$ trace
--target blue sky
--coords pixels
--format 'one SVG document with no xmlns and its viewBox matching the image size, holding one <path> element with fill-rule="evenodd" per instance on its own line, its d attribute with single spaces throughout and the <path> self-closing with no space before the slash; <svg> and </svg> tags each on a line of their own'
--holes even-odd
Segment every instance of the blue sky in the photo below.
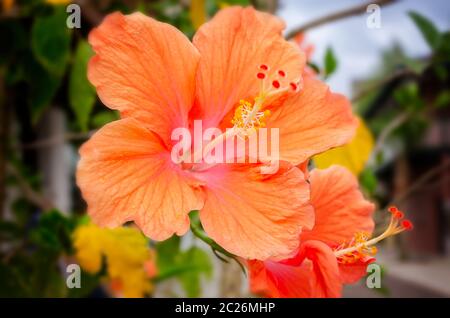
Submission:
<svg viewBox="0 0 450 318">
<path fill-rule="evenodd" d="M 391 47 L 394 42 L 400 43 L 409 56 L 416 57 L 426 56 L 430 53 L 429 49 L 407 14 L 408 11 L 413 10 L 433 20 L 440 30 L 446 30 L 450 28 L 450 0 L 404 0 L 381 9 L 381 29 L 369 29 L 366 25 L 366 20 L 369 14 L 360 15 L 312 29 L 307 34 L 307 40 L 315 46 L 313 61 L 321 62 L 326 48 L 332 46 L 339 61 L 339 66 L 335 74 L 330 78 L 329 83 L 334 91 L 345 94 L 350 97 L 352 93 L 351 86 L 353 81 L 359 78 L 363 78 L 377 68 L 381 50 Z M 281 0 L 278 15 L 287 22 L 287 31 L 326 14 L 362 3 L 367 1 L 349 0 Z"/>
</svg>

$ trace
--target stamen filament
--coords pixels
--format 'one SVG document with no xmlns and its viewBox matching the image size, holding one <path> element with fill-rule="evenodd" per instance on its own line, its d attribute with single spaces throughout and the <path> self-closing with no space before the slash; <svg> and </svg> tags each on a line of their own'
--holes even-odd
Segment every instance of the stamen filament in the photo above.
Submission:
<svg viewBox="0 0 450 318">
<path fill-rule="evenodd" d="M 201 152 L 203 157 L 204 156 L 208 155 L 210 151 L 212 151 L 216 145 L 227 140 L 228 138 L 233 137 L 239 132 L 237 131 L 234 126 L 233 128 L 229 129 L 206 144 L 204 147 L 197 150 L 193 153 L 193 158 L 197 158 L 197 157 Z M 180 158 L 179 162 L 185 162 L 188 157 L 192 155 L 191 151 L 186 151 L 182 157 Z"/>
<path fill-rule="evenodd" d="M 203 156 L 205 156 L 209 154 L 214 148 L 216 145 L 222 142 L 224 142 L 229 138 L 235 136 L 237 133 L 236 129 L 234 127 L 230 129 L 227 129 L 225 133 L 223 133 L 209 142 L 203 149 Z M 195 152 L 194 154 L 194 159 L 195 157 Z"/>
<path fill-rule="evenodd" d="M 233 127 L 220 135 L 209 142 L 201 149 L 196 150 L 193 154 L 191 150 L 185 152 L 182 157 L 177 161 L 180 163 L 185 162 L 189 157 L 193 155 L 194 160 L 201 154 L 203 159 L 207 155 L 220 143 L 224 142 L 229 138 L 237 135 L 242 136 L 246 136 L 258 129 L 266 126 L 265 120 L 270 114 L 270 110 L 261 111 L 268 98 L 283 94 L 291 90 L 297 93 L 298 84 L 294 84 L 294 88 L 292 82 L 287 85 L 282 85 L 283 81 L 279 77 L 285 78 L 287 73 L 282 70 L 277 71 L 279 78 L 268 78 L 269 65 L 261 64 L 255 77 L 260 81 L 260 92 L 255 98 L 253 104 L 245 100 L 241 100 L 236 110 L 232 121 Z"/>
<path fill-rule="evenodd" d="M 392 213 L 390 222 L 386 230 L 380 235 L 372 239 L 363 241 L 357 240 L 356 244 L 350 244 L 351 246 L 342 249 L 338 249 L 334 251 L 336 258 L 342 258 L 350 255 L 356 252 L 361 252 L 363 255 L 365 250 L 369 250 L 367 248 L 376 244 L 386 238 L 392 236 L 396 235 L 406 230 L 412 230 L 412 223 L 408 220 L 403 220 L 402 224 L 400 221 L 403 217 L 403 213 L 398 210 L 397 208 L 393 207 L 388 210 Z"/>
</svg>

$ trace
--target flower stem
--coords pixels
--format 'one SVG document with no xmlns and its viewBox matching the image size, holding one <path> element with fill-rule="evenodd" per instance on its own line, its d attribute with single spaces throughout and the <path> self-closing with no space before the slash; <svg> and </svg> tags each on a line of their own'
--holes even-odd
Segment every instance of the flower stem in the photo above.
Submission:
<svg viewBox="0 0 450 318">
<path fill-rule="evenodd" d="M 224 258 L 220 256 L 223 255 L 234 260 L 240 267 L 246 276 L 246 271 L 244 266 L 239 260 L 237 256 L 227 251 L 213 240 L 209 237 L 207 235 L 201 228 L 200 223 L 198 220 L 198 211 L 192 211 L 190 214 L 190 228 L 193 234 L 198 238 L 211 247 L 214 254 L 222 261 L 226 262 L 228 261 Z"/>
</svg>

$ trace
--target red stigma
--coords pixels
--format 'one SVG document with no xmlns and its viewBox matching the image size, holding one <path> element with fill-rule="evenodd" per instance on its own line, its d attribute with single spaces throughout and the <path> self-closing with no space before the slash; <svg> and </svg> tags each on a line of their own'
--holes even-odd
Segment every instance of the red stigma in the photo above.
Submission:
<svg viewBox="0 0 450 318">
<path fill-rule="evenodd" d="M 400 211 L 395 211 L 397 212 L 393 213 L 394 218 L 398 219 L 402 219 L 404 217 L 404 213 Z"/>
<path fill-rule="evenodd" d="M 280 85 L 279 81 L 276 80 L 272 82 L 273 87 L 277 89 L 281 86 Z"/>
<path fill-rule="evenodd" d="M 279 70 L 278 72 L 279 76 L 284 77 L 286 76 L 286 74 L 283 70 Z"/>
<path fill-rule="evenodd" d="M 413 229 L 413 225 L 411 221 L 406 219 L 402 221 L 402 227 L 406 230 L 411 230 Z"/>
<path fill-rule="evenodd" d="M 263 73 L 257 73 L 257 78 L 260 79 L 264 79 L 266 75 Z"/>
<path fill-rule="evenodd" d="M 393 206 L 389 207 L 388 211 L 391 213 L 396 213 L 398 211 L 397 207 Z"/>
<path fill-rule="evenodd" d="M 291 87 L 293 91 L 296 91 L 298 87 L 297 84 L 293 83 L 290 83 L 290 87 Z"/>
<path fill-rule="evenodd" d="M 268 66 L 264 64 L 262 64 L 262 66 L 261 64 L 259 68 L 265 71 L 269 70 L 268 69 Z"/>
</svg>

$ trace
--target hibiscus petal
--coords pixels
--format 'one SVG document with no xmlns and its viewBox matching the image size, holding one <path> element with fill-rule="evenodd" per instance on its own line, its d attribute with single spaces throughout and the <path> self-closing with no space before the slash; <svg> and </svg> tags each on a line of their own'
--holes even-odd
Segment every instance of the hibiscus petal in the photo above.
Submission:
<svg viewBox="0 0 450 318">
<path fill-rule="evenodd" d="M 157 135 L 142 127 L 138 121 L 130 118 L 110 123 L 103 127 L 87 142 L 80 149 L 81 158 L 78 165 L 77 174 L 77 182 L 88 205 L 88 211 L 94 222 L 101 226 L 116 227 L 128 221 L 134 220 L 144 233 L 152 239 L 161 240 L 168 239 L 174 232 L 182 236 L 189 228 L 188 212 L 202 207 L 202 201 L 196 189 L 199 184 L 185 175 L 170 162 L 170 155 Z"/>
<path fill-rule="evenodd" d="M 301 266 L 292 266 L 275 262 L 267 261 L 248 261 L 247 266 L 249 271 L 250 283 L 250 291 L 255 294 L 273 298 L 306 298 L 311 296 L 311 264 L 304 264 Z"/>
<path fill-rule="evenodd" d="M 312 288 L 311 297 L 320 298 L 325 297 L 330 298 L 341 297 L 342 285 L 336 258 L 333 252 L 329 246 L 319 241 L 307 241 L 302 243 L 300 249 L 298 259 L 307 258 L 313 262 L 312 270 L 313 272 L 312 278 L 313 280 L 311 284 Z"/>
<path fill-rule="evenodd" d="M 361 259 L 360 259 L 353 263 L 347 264 L 339 264 L 339 269 L 341 280 L 343 284 L 352 284 L 356 282 L 366 275 L 367 271 L 367 266 L 371 263 L 375 261 L 375 258 L 371 257 L 366 257 Z"/>
<path fill-rule="evenodd" d="M 312 208 L 309 204 L 309 186 L 300 170 L 282 162 L 276 174 L 260 174 L 261 164 L 248 164 L 218 165 L 197 177 L 205 182 L 206 199 L 204 208 L 200 212 L 200 219 L 207 234 L 227 250 L 236 255 L 249 259 L 261 259 L 276 258 L 280 259 L 290 256 L 295 253 L 299 243 L 299 235 L 303 227 L 311 228 L 313 224 L 313 217 Z"/>
<path fill-rule="evenodd" d="M 319 241 L 307 241 L 302 243 L 299 252 L 294 258 L 280 262 L 264 261 L 266 262 L 253 261 L 248 262 L 250 277 L 250 287 L 253 292 L 263 294 L 270 297 L 338 297 L 341 295 L 342 285 L 337 262 L 332 250 L 325 244 Z"/>
<path fill-rule="evenodd" d="M 102 102 L 109 107 L 120 111 L 122 117 L 133 117 L 140 120 L 149 128 L 160 135 L 167 144 L 170 139 L 170 135 L 173 128 L 187 126 L 188 112 L 192 106 L 195 87 L 195 74 L 199 57 L 197 50 L 183 34 L 175 28 L 167 24 L 159 22 L 140 13 L 136 13 L 125 16 L 120 13 L 113 13 L 105 18 L 104 22 L 90 33 L 89 40 L 96 54 L 90 61 L 88 71 L 88 78 L 95 87 Z"/>
<path fill-rule="evenodd" d="M 266 73 L 270 78 L 281 69 L 286 73 L 285 82 L 300 79 L 305 60 L 304 54 L 295 45 L 284 40 L 280 33 L 285 27 L 283 22 L 276 17 L 256 11 L 252 8 L 230 7 L 219 12 L 212 20 L 201 27 L 196 34 L 193 40 L 201 55 L 197 76 L 197 99 L 193 111 L 194 117 L 203 118 L 205 127 L 217 127 L 224 116 L 231 111 L 240 99 L 253 99 L 260 91 L 260 81 L 257 76 L 259 66 L 263 64 L 271 67 Z"/>
<path fill-rule="evenodd" d="M 309 179 L 309 172 L 308 168 L 309 166 L 309 162 L 310 160 L 308 159 L 301 163 L 296 166 L 304 173 L 306 179 Z"/>
<path fill-rule="evenodd" d="M 333 245 L 347 243 L 353 238 L 355 233 L 362 232 L 372 233 L 374 225 L 372 214 L 375 208 L 374 204 L 364 199 L 358 185 L 358 181 L 350 171 L 343 167 L 339 166 L 333 166 L 324 170 L 315 169 L 310 173 L 311 193 L 311 202 L 314 206 L 316 217 L 314 228 L 310 231 L 304 231 L 301 236 L 301 240 L 309 240 L 313 239 L 322 241 Z"/>
<path fill-rule="evenodd" d="M 316 154 L 344 144 L 351 140 L 355 132 L 358 122 L 352 113 L 349 101 L 343 96 L 338 94 L 334 94 L 329 91 L 327 85 L 316 79 L 309 77 L 305 77 L 303 89 L 297 94 L 292 94 L 280 105 L 276 105 L 268 108 L 272 111 L 272 115 L 267 119 L 267 128 L 279 128 L 279 143 L 280 159 L 288 161 L 296 165 L 301 163 Z"/>
</svg>

